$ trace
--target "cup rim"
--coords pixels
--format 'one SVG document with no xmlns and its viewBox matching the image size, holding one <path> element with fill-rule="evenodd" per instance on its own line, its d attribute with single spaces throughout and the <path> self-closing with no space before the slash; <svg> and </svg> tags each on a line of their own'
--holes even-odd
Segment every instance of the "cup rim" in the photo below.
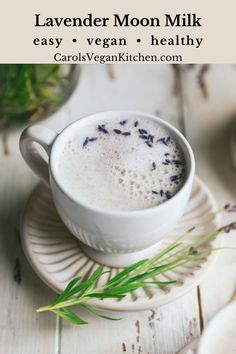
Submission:
<svg viewBox="0 0 236 354">
<path fill-rule="evenodd" d="M 193 179 L 195 171 L 195 160 L 193 152 L 191 147 L 187 140 L 179 130 L 169 123 L 159 117 L 152 114 L 137 111 L 127 110 L 108 110 L 106 111 L 101 111 L 86 115 L 80 118 L 66 126 L 58 135 L 54 141 L 52 146 L 51 151 L 49 158 L 49 167 L 50 175 L 57 187 L 61 192 L 75 203 L 78 204 L 86 209 L 100 214 L 121 217 L 139 216 L 142 214 L 149 214 L 153 213 L 166 207 L 173 203 L 178 197 L 184 193 Z M 171 199 L 167 200 L 162 203 L 158 205 L 143 209 L 123 211 L 121 210 L 111 210 L 103 208 L 93 206 L 88 203 L 82 201 L 71 193 L 65 190 L 56 172 L 56 162 L 54 158 L 58 148 L 58 145 L 65 133 L 69 131 L 72 127 L 80 123 L 84 119 L 86 119 L 101 115 L 107 116 L 118 115 L 137 115 L 137 119 L 139 117 L 148 118 L 156 121 L 166 128 L 177 137 L 178 141 L 181 141 L 184 145 L 186 149 L 188 156 L 184 157 L 188 159 L 189 165 L 189 171 L 187 176 L 183 184 L 180 189 Z"/>
</svg>

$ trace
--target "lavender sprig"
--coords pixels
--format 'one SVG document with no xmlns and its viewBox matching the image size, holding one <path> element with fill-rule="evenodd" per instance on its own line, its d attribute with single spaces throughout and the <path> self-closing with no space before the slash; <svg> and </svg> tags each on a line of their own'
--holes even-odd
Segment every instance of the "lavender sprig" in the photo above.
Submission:
<svg viewBox="0 0 236 354">
<path fill-rule="evenodd" d="M 227 224 L 198 237 L 196 240 L 183 244 L 182 241 L 186 236 L 198 227 L 208 223 L 220 210 L 213 213 L 209 214 L 209 218 L 195 226 L 190 228 L 182 235 L 150 259 L 144 259 L 133 264 L 127 267 L 100 286 L 95 286 L 103 275 L 108 272 L 103 271 L 103 266 L 98 267 L 87 279 L 83 279 L 79 275 L 70 282 L 62 293 L 54 301 L 51 305 L 45 306 L 37 309 L 37 313 L 50 311 L 76 325 L 88 324 L 77 313 L 68 308 L 75 307 L 85 309 L 94 315 L 103 318 L 111 320 L 118 320 L 118 318 L 111 317 L 99 311 L 92 306 L 88 304 L 90 300 L 94 299 L 114 298 L 121 299 L 131 292 L 144 287 L 148 284 L 152 284 L 156 286 L 163 287 L 177 283 L 177 281 L 160 281 L 155 278 L 170 271 L 197 260 L 201 260 L 208 256 L 211 252 L 218 249 L 213 249 L 209 242 L 214 239 L 218 235 L 224 233 L 228 233 L 236 229 L 236 221 Z M 231 212 L 236 211 L 236 209 L 227 204 L 223 210 L 232 209 Z"/>
</svg>

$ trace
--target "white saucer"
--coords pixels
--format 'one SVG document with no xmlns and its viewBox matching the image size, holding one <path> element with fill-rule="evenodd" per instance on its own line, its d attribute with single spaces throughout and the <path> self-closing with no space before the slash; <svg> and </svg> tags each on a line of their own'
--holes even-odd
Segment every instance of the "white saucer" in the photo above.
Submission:
<svg viewBox="0 0 236 354">
<path fill-rule="evenodd" d="M 66 228 L 60 219 L 55 209 L 49 189 L 44 184 L 39 184 L 33 192 L 29 200 L 24 214 L 21 231 L 22 244 L 26 255 L 33 268 L 38 275 L 47 285 L 58 293 L 61 293 L 69 281 L 79 274 L 86 277 L 99 265 L 87 256 L 80 247 L 80 243 Z M 199 283 L 202 277 L 216 257 L 217 252 L 213 252 L 210 256 L 203 260 L 180 267 L 167 273 L 165 277 L 159 278 L 161 280 L 180 280 L 177 285 L 170 285 L 169 288 L 164 290 L 152 285 L 148 286 L 144 289 L 140 289 L 127 296 L 121 300 L 112 299 L 94 300 L 90 302 L 95 306 L 106 309 L 123 311 L 142 310 L 165 304 L 174 300 L 188 291 Z M 216 204 L 210 192 L 203 182 L 196 178 L 194 184 L 190 200 L 188 204 L 187 209 L 181 221 L 172 233 L 161 242 L 160 248 L 166 247 L 171 242 L 189 228 L 198 224 L 203 220 L 206 215 L 216 209 Z M 196 239 L 200 235 L 213 229 L 219 227 L 219 218 L 215 217 L 209 224 L 195 230 L 186 238 L 186 242 L 192 239 Z M 120 269 L 115 268 L 111 268 L 104 266 L 104 270 L 111 270 L 111 272 L 104 275 L 101 281 L 106 281 L 108 277 L 114 276 Z M 218 238 L 213 241 L 209 242 L 209 246 L 219 246 L 220 239 Z"/>
</svg>

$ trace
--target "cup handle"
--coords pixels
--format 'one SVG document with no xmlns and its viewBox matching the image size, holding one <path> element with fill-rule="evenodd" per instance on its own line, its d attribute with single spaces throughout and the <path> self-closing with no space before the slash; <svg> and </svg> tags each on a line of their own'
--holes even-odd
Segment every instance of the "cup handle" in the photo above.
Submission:
<svg viewBox="0 0 236 354">
<path fill-rule="evenodd" d="M 45 127 L 37 125 L 33 125 L 26 128 L 21 135 L 20 140 L 20 150 L 23 157 L 26 162 L 29 166 L 45 183 L 49 185 L 49 168 L 48 163 L 41 154 L 37 148 L 36 143 L 42 146 L 49 158 L 53 143 L 58 134 L 55 132 Z"/>
</svg>

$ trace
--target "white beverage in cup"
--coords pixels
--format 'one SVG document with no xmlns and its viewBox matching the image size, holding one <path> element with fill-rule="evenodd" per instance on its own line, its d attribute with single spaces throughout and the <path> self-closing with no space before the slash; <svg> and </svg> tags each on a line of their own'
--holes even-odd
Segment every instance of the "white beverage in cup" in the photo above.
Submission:
<svg viewBox="0 0 236 354">
<path fill-rule="evenodd" d="M 41 126 L 33 126 L 26 129 L 21 136 L 20 146 L 23 157 L 32 169 L 50 186 L 57 211 L 65 224 L 70 230 L 81 242 L 81 247 L 93 258 L 99 262 L 113 266 L 124 266 L 144 257 L 152 256 L 157 248 L 158 242 L 176 225 L 183 213 L 190 194 L 194 175 L 195 163 L 191 148 L 186 140 L 179 131 L 159 118 L 144 113 L 125 111 L 110 111 L 95 114 L 81 119 L 68 126 L 59 135 Z M 49 156 L 49 163 L 45 162 L 37 149 L 35 143 L 41 144 Z"/>
<path fill-rule="evenodd" d="M 185 160 L 183 152 L 177 142 L 171 135 L 169 130 L 159 125 L 156 121 L 133 117 L 122 121 L 118 115 L 106 120 L 102 119 L 89 123 L 82 129 L 75 132 L 65 146 L 59 159 L 60 181 L 67 192 L 78 197 L 83 203 L 108 210 L 127 211 L 138 210 L 152 207 L 160 204 L 171 198 L 179 191 L 185 180 Z"/>
</svg>

